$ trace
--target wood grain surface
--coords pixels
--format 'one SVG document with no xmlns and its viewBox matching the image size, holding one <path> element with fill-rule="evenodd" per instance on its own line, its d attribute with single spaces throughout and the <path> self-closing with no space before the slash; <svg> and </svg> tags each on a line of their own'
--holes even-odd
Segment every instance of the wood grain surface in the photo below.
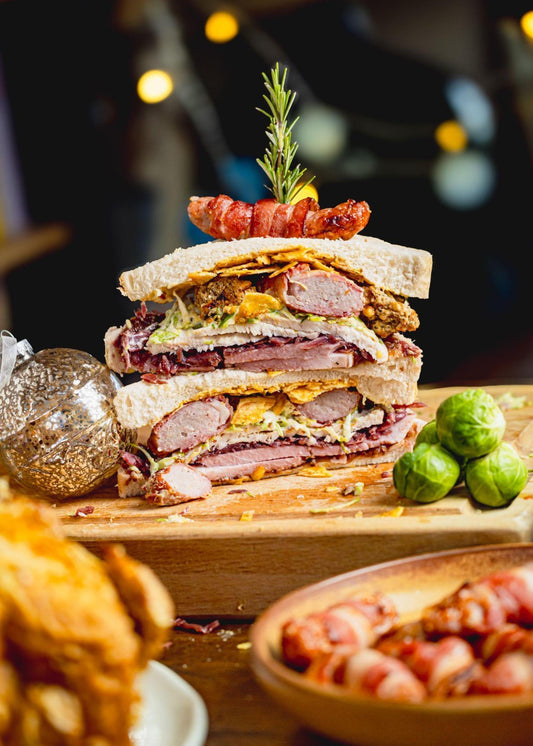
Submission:
<svg viewBox="0 0 533 746">
<path fill-rule="evenodd" d="M 250 666 L 249 625 L 245 620 L 239 622 L 224 620 L 216 630 L 204 635 L 177 630 L 171 636 L 171 645 L 164 653 L 160 662 L 172 669 L 181 677 L 194 687 L 204 700 L 209 716 L 209 729 L 206 746 L 334 746 L 335 742 L 305 729 L 300 722 L 282 708 L 259 686 Z"/>
<path fill-rule="evenodd" d="M 392 483 L 392 464 L 375 466 L 332 470 L 326 478 L 293 475 L 216 487 L 207 499 L 171 507 L 155 507 L 138 498 L 118 499 L 113 483 L 89 496 L 54 504 L 69 535 L 98 553 L 104 542 L 122 542 L 133 556 L 151 565 L 168 587 L 182 616 L 253 617 L 281 595 L 311 582 L 379 562 L 432 551 L 485 544 L 533 540 L 533 484 L 530 480 L 521 496 L 505 509 L 482 510 L 472 504 L 463 485 L 437 503 L 422 505 L 400 498 Z M 533 385 L 502 385 L 483 387 L 496 397 L 509 393 L 526 398 L 526 407 L 504 410 L 508 424 L 505 439 L 518 444 L 529 468 L 533 463 Z M 439 402 L 462 387 L 421 389 L 418 396 L 427 406 L 419 410 L 422 419 L 432 420 Z M 357 481 L 365 484 L 358 501 L 343 492 Z M 74 517 L 76 511 L 88 504 L 95 510 L 84 517 Z"/>
</svg>

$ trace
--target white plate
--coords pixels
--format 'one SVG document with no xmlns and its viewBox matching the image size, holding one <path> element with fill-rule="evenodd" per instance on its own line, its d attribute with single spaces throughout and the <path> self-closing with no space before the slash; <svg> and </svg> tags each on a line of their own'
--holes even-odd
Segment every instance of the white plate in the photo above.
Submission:
<svg viewBox="0 0 533 746">
<path fill-rule="evenodd" d="M 130 734 L 134 746 L 204 746 L 208 732 L 208 713 L 203 700 L 196 690 L 170 669 L 158 662 L 151 661 L 139 680 L 139 687 L 143 703 L 140 720 Z"/>
</svg>

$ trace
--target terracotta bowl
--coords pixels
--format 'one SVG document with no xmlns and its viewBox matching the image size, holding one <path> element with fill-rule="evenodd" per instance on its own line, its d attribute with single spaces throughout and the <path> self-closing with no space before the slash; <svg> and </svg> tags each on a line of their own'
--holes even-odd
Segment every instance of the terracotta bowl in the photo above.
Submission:
<svg viewBox="0 0 533 746">
<path fill-rule="evenodd" d="M 438 601 L 462 584 L 494 571 L 533 561 L 533 543 L 473 547 L 465 550 L 450 550 L 392 561 L 346 573 L 290 593 L 276 602 L 258 617 L 251 630 L 252 668 L 258 681 L 277 703 L 310 729 L 327 737 L 358 746 L 524 746 L 533 744 L 533 695 L 488 695 L 412 704 L 383 702 L 369 697 L 346 692 L 338 685 L 322 685 L 307 680 L 280 662 L 280 628 L 289 618 L 324 609 L 333 603 L 355 594 L 379 590 L 394 600 L 401 615 L 400 623 L 411 621 L 419 617 L 423 608 Z"/>
</svg>

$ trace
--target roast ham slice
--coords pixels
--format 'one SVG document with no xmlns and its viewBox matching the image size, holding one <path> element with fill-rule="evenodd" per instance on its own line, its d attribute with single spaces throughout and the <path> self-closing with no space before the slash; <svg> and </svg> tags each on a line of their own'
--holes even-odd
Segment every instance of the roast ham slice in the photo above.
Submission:
<svg viewBox="0 0 533 746">
<path fill-rule="evenodd" d="M 243 476 L 250 476 L 261 466 L 265 467 L 265 473 L 269 474 L 294 469 L 302 465 L 305 461 L 306 457 L 295 455 L 284 458 L 272 459 L 265 463 L 259 458 L 254 461 L 250 461 L 246 464 L 220 465 L 213 465 L 205 467 L 197 467 L 197 471 L 213 482 L 224 482 L 239 478 Z M 258 454 L 250 454 L 253 456 Z"/>
<path fill-rule="evenodd" d="M 352 367 L 355 361 L 359 356 L 346 345 L 331 337 L 321 336 L 314 339 L 301 339 L 291 340 L 273 337 L 266 343 L 260 343 L 227 348 L 223 350 L 224 367 L 237 367 L 244 370 L 259 372 L 274 370 L 313 370 Z"/>
<path fill-rule="evenodd" d="M 235 367 L 252 371 L 325 369 L 353 367 L 364 360 L 386 361 L 391 354 L 420 357 L 422 351 L 410 340 L 399 334 L 393 334 L 382 341 L 360 324 L 360 328 L 344 324 L 340 321 L 300 320 L 295 318 L 273 317 L 267 323 L 263 320 L 227 329 L 213 329 L 211 335 L 196 336 L 199 330 L 191 329 L 182 333 L 183 338 L 180 343 L 153 346 L 149 341 L 150 335 L 157 326 L 157 316 L 147 313 L 132 320 L 121 328 L 111 327 L 105 335 L 105 352 L 107 365 L 117 373 L 137 372 L 168 376 L 191 372 L 207 372 L 223 367 Z"/>
<path fill-rule="evenodd" d="M 386 453 L 386 449 L 405 440 L 417 420 L 416 415 L 408 409 L 401 408 L 388 413 L 383 423 L 356 432 L 350 441 L 341 445 L 323 440 L 308 441 L 300 436 L 294 436 L 268 443 L 236 443 L 220 450 L 214 450 L 201 455 L 190 465 L 177 461 L 149 477 L 140 455 L 123 453 L 119 473 L 119 493 L 121 497 L 142 494 L 154 504 L 169 505 L 205 497 L 209 493 L 212 483 L 222 483 L 254 474 L 259 467 L 264 470 L 260 476 L 293 470 L 318 457 L 333 460 L 338 464 L 346 463 L 351 453 Z"/>
<path fill-rule="evenodd" d="M 387 416 L 384 423 L 356 433 L 353 439 L 343 445 L 319 441 L 312 445 L 295 439 L 287 439 L 268 445 L 258 445 L 242 448 L 231 446 L 226 450 L 204 454 L 193 463 L 196 470 L 215 483 L 252 475 L 258 467 L 263 467 L 265 475 L 296 468 L 315 458 L 337 458 L 345 461 L 348 455 L 396 444 L 404 440 L 417 419 L 413 413 L 402 411 Z"/>
<path fill-rule="evenodd" d="M 199 459 L 195 468 L 202 474 L 212 481 L 224 481 L 244 476 L 249 476 L 255 472 L 258 467 L 264 468 L 266 474 L 295 468 L 302 465 L 308 456 L 306 446 L 288 443 L 288 445 L 275 445 L 257 446 L 240 450 L 234 450 L 223 453 L 210 454 Z"/>
</svg>

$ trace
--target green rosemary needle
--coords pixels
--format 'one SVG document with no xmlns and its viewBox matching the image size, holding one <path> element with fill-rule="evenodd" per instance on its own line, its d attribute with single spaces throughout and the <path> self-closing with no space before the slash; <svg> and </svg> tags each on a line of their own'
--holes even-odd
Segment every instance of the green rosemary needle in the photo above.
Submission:
<svg viewBox="0 0 533 746">
<path fill-rule="evenodd" d="M 269 122 L 266 132 L 268 143 L 263 161 L 258 158 L 257 162 L 269 178 L 272 184 L 269 188 L 277 202 L 288 203 L 292 202 L 300 191 L 314 180 L 314 176 L 303 184 L 301 180 L 306 171 L 300 164 L 292 165 L 298 146 L 296 142 L 292 142 L 292 130 L 299 117 L 289 124 L 288 116 L 297 94 L 285 88 L 287 69 L 285 67 L 280 81 L 280 68 L 278 63 L 271 69 L 270 78 L 266 73 L 262 73 L 267 93 L 262 96 L 267 105 L 268 110 L 257 107 L 257 110 L 267 116 Z"/>
</svg>

